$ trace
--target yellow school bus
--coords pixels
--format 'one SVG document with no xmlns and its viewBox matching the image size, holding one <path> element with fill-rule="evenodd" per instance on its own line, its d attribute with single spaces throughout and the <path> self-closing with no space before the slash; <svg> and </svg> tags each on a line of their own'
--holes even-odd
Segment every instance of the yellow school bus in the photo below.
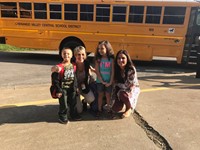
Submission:
<svg viewBox="0 0 200 150">
<path fill-rule="evenodd" d="M 102 40 L 106 40 L 110 41 L 116 53 L 119 49 L 127 49 L 129 52 L 133 60 L 140 60 L 151 61 L 155 57 L 172 57 L 176 59 L 178 63 L 188 63 L 196 60 L 197 50 L 195 44 L 195 40 L 200 36 L 200 6 L 199 2 L 192 0 L 106 0 L 32 0 L 28 1 L 22 0 L 0 0 L 0 43 L 10 44 L 18 47 L 22 47 L 40 49 L 56 50 L 60 51 L 65 46 L 73 48 L 79 45 L 85 46 L 88 52 L 95 52 L 96 50 L 97 43 Z"/>
</svg>

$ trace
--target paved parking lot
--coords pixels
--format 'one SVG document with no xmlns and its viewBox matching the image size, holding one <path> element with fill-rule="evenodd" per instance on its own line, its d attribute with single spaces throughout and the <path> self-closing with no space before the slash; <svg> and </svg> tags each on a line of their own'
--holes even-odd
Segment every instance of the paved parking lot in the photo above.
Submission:
<svg viewBox="0 0 200 150">
<path fill-rule="evenodd" d="M 51 98 L 49 93 L 50 79 L 50 67 L 58 62 L 58 57 L 54 54 L 16 53 L 0 52 L 0 67 L 2 72 L 0 75 L 0 132 L 1 150 L 23 149 L 72 149 L 76 150 L 93 149 L 101 150 L 103 149 L 110 150 L 133 149 L 137 150 L 156 149 L 195 150 L 199 149 L 200 141 L 200 123 L 199 119 L 200 109 L 200 94 L 198 93 L 200 88 L 200 79 L 195 79 L 195 69 L 191 67 L 184 68 L 172 61 L 165 61 L 149 63 L 145 62 L 135 62 L 138 73 L 140 85 L 142 90 L 135 113 L 128 119 L 111 120 L 104 118 L 97 120 L 93 115 L 88 112 L 82 114 L 84 120 L 77 122 L 70 122 L 67 126 L 58 123 L 57 118 L 58 104 L 57 100 Z"/>
</svg>

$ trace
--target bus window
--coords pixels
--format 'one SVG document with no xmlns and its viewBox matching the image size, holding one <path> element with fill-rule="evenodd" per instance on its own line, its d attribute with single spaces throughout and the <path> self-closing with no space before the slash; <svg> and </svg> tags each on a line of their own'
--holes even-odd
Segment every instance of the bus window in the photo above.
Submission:
<svg viewBox="0 0 200 150">
<path fill-rule="evenodd" d="M 109 22 L 110 20 L 110 5 L 106 4 L 97 4 L 96 7 L 96 21 L 99 22 Z"/>
<path fill-rule="evenodd" d="M 8 18 L 6 17 L 11 18 L 17 18 L 17 3 L 15 2 L 0 2 L 1 13 L 1 17 L 5 17 Z"/>
<path fill-rule="evenodd" d="M 186 9 L 186 7 L 165 7 L 163 22 L 163 24 L 183 24 L 184 22 L 185 15 Z"/>
<path fill-rule="evenodd" d="M 94 9 L 94 5 L 90 4 L 81 4 L 80 7 L 80 20 L 83 21 L 93 21 Z"/>
<path fill-rule="evenodd" d="M 144 6 L 130 6 L 129 15 L 129 23 L 143 23 L 144 10 Z"/>
<path fill-rule="evenodd" d="M 74 46 L 81 45 L 88 48 L 88 52 L 95 52 L 96 42 L 102 40 L 102 37 L 109 40 L 112 43 L 113 49 L 117 50 L 119 48 L 128 50 L 132 59 L 139 60 L 152 61 L 156 57 L 175 57 L 178 63 L 188 63 L 192 62 L 197 49 L 194 43 L 194 37 L 199 36 L 200 17 L 200 3 L 195 0 L 167 0 L 113 0 L 102 0 L 98 1 L 80 0 L 75 1 L 69 0 L 42 0 L 41 2 L 38 0 L 33 1 L 23 0 L 0 0 L 0 37 L 3 43 L 9 44 L 14 46 L 38 49 L 47 49 L 51 50 L 62 49 L 62 47 L 67 45 L 73 48 Z"/>
<path fill-rule="evenodd" d="M 51 4 L 49 5 L 50 9 L 50 19 L 62 19 L 62 8 L 61 4 Z"/>
<path fill-rule="evenodd" d="M 113 6 L 113 12 L 112 21 L 115 22 L 126 22 L 126 8 L 128 7 L 124 6 L 120 6 L 117 5 Z"/>
<path fill-rule="evenodd" d="M 22 2 L 19 3 L 20 9 L 20 18 L 32 18 L 32 10 L 31 3 L 20 3 Z"/>
<path fill-rule="evenodd" d="M 145 23 L 146 21 L 146 23 L 155 24 L 160 24 L 161 13 L 162 7 L 158 6 L 147 6 L 146 19 Z"/>
<path fill-rule="evenodd" d="M 35 19 L 47 19 L 47 8 L 46 3 L 34 3 L 34 11 Z"/>
<path fill-rule="evenodd" d="M 65 4 L 64 7 L 64 19 L 67 20 L 77 20 L 77 15 L 78 17 L 77 13 L 78 9 L 78 5 L 76 4 Z"/>
</svg>

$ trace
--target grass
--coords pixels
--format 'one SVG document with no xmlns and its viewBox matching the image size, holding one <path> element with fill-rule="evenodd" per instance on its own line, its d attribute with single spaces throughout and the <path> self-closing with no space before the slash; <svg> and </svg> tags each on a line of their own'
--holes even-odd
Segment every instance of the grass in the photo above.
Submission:
<svg viewBox="0 0 200 150">
<path fill-rule="evenodd" d="M 6 44 L 0 44 L 0 51 L 31 51 L 35 49 L 25 48 L 21 48 L 13 46 Z"/>
</svg>

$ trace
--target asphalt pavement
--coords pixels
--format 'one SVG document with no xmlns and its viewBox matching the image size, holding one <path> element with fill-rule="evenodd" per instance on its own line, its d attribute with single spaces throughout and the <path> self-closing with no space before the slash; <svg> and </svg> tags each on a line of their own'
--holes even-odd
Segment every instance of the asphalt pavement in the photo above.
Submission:
<svg viewBox="0 0 200 150">
<path fill-rule="evenodd" d="M 192 67 L 183 67 L 172 61 L 163 61 L 150 63 L 148 62 L 135 62 L 138 73 L 141 91 L 136 109 L 130 118 L 112 120 L 106 117 L 98 119 L 88 111 L 82 114 L 82 121 L 71 121 L 68 125 L 59 124 L 57 115 L 58 109 L 58 101 L 50 97 L 49 89 L 50 85 L 50 67 L 58 62 L 56 54 L 48 53 L 17 53 L 0 52 L 0 66 L 1 70 L 0 79 L 0 138 L 2 150 L 12 150 L 16 149 L 25 150 L 30 149 L 45 150 L 62 149 L 66 150 L 70 149 L 79 150 L 91 149 L 100 150 L 152 150 L 163 149 L 186 150 L 198 150 L 200 145 L 200 121 L 199 117 L 200 111 L 200 96 L 199 92 L 200 86 L 200 79 L 195 78 L 195 69 Z"/>
</svg>

